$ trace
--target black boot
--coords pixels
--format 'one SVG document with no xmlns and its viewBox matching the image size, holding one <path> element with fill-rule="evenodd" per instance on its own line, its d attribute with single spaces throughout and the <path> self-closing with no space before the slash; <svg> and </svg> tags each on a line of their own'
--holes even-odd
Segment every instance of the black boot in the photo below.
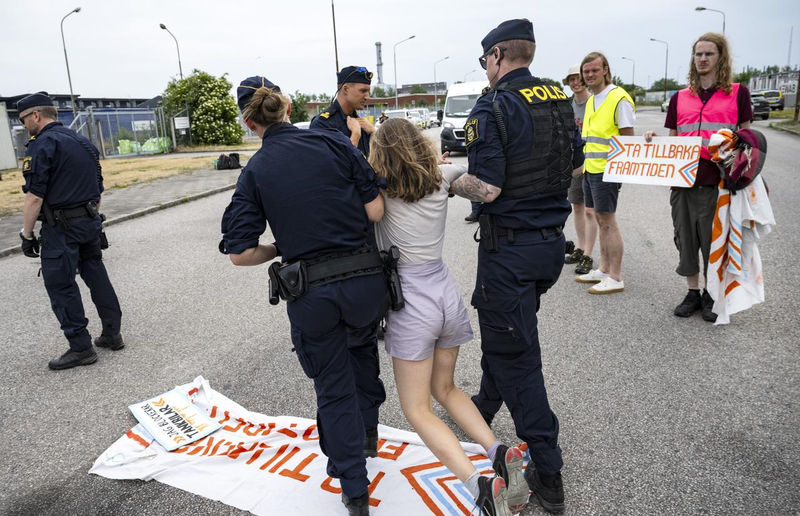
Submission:
<svg viewBox="0 0 800 516">
<path fill-rule="evenodd" d="M 97 355 L 94 349 L 92 347 L 82 351 L 74 351 L 70 349 L 60 357 L 49 362 L 49 368 L 52 370 L 59 370 L 66 369 L 82 365 L 89 365 L 97 361 Z"/>
<path fill-rule="evenodd" d="M 343 493 L 342 494 L 342 502 L 348 510 L 349 516 L 369 516 L 369 495 L 368 493 L 357 498 L 350 498 Z"/>
<path fill-rule="evenodd" d="M 550 476 L 541 476 L 531 464 L 525 471 L 525 478 L 531 490 L 539 502 L 545 510 L 551 513 L 560 513 L 564 511 L 564 495 L 562 479 L 560 473 Z"/>
<path fill-rule="evenodd" d="M 95 346 L 104 348 L 108 348 L 112 350 L 117 350 L 122 349 L 125 345 L 121 336 L 121 334 L 111 336 L 107 335 L 102 335 L 99 337 L 95 338 L 94 343 Z"/>
<path fill-rule="evenodd" d="M 702 308 L 700 292 L 696 289 L 690 289 L 683 300 L 674 310 L 674 315 L 681 317 L 688 317 L 690 316 Z"/>
<path fill-rule="evenodd" d="M 702 309 L 702 317 L 704 321 L 711 322 L 715 322 L 717 318 L 717 314 L 713 312 L 714 301 L 706 289 L 704 289 L 701 299 Z"/>
<path fill-rule="evenodd" d="M 363 453 L 364 457 L 377 457 L 377 451 L 378 433 L 377 428 L 366 429 L 366 435 L 363 448 Z"/>
</svg>

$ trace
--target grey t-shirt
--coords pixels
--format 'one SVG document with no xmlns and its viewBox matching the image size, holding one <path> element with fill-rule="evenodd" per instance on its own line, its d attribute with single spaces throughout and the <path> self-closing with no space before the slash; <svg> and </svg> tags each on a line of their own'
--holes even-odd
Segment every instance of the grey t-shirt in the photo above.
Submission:
<svg viewBox="0 0 800 516">
<path fill-rule="evenodd" d="M 577 103 L 575 96 L 572 96 L 571 103 L 572 107 L 575 117 L 575 122 L 579 129 L 582 130 L 582 126 L 585 110 L 586 104 L 586 100 L 582 103 Z"/>
<path fill-rule="evenodd" d="M 441 259 L 444 240 L 445 226 L 447 215 L 448 193 L 451 182 L 468 171 L 465 165 L 448 164 L 439 166 L 443 177 L 439 190 L 413 203 L 407 203 L 401 199 L 384 196 L 385 204 L 384 216 L 381 221 L 375 224 L 375 234 L 378 248 L 385 251 L 392 245 L 398 246 L 400 253 L 399 264 L 424 263 Z"/>
</svg>

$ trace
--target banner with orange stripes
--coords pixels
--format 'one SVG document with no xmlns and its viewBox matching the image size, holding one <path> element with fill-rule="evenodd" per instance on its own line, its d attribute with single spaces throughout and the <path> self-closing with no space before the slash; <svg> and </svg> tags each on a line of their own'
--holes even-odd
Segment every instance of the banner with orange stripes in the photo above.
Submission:
<svg viewBox="0 0 800 516">
<path fill-rule="evenodd" d="M 204 438 L 168 452 L 140 423 L 115 442 L 96 460 L 89 473 L 115 479 L 155 480 L 257 514 L 307 515 L 344 513 L 339 483 L 326 474 L 327 459 L 319 448 L 315 421 L 291 416 L 268 416 L 248 410 L 213 389 L 203 377 L 197 377 L 193 382 L 176 388 L 213 421 L 220 425 L 219 429 Z M 474 502 L 464 485 L 433 455 L 415 433 L 379 425 L 378 457 L 367 459 L 371 514 L 404 516 L 425 514 L 448 515 L 475 514 Z M 461 443 L 478 471 L 492 473 L 491 464 L 479 444 Z"/>
</svg>

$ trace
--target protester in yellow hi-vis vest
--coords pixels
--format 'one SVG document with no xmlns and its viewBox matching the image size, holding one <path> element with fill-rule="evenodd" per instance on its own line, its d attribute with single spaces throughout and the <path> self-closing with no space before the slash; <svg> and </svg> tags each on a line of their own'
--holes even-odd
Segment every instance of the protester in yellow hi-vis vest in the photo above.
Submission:
<svg viewBox="0 0 800 516">
<path fill-rule="evenodd" d="M 601 254 L 599 268 L 577 276 L 575 280 L 582 283 L 597 283 L 588 289 L 591 294 L 606 294 L 624 291 L 624 285 L 621 274 L 621 266 L 623 251 L 623 241 L 615 215 L 620 184 L 616 183 L 604 183 L 603 178 L 609 139 L 617 135 L 632 136 L 635 119 L 634 102 L 624 89 L 613 84 L 607 58 L 599 52 L 591 52 L 581 62 L 581 72 L 585 83 L 593 94 L 587 102 L 583 121 L 582 136 L 586 143 L 584 150 L 585 158 L 583 187 L 587 216 L 595 217 L 598 223 Z"/>
</svg>

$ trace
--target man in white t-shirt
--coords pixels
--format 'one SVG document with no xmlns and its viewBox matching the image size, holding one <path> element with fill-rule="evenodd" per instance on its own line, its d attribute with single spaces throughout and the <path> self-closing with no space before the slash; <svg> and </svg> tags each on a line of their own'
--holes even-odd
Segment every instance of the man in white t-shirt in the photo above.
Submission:
<svg viewBox="0 0 800 516">
<path fill-rule="evenodd" d="M 583 188 L 587 215 L 597 218 L 601 256 L 599 268 L 577 276 L 575 281 L 583 283 L 596 283 L 588 291 L 593 294 L 608 294 L 624 291 L 624 284 L 621 274 L 621 266 L 623 251 L 623 241 L 615 214 L 620 185 L 616 183 L 605 183 L 603 177 L 610 138 L 617 135 L 632 136 L 635 123 L 634 101 L 624 89 L 613 84 L 607 58 L 599 52 L 591 52 L 581 62 L 581 72 L 584 82 L 593 94 L 586 103 L 582 131 L 582 136 L 586 143 L 584 150 L 585 155 Z"/>
</svg>

